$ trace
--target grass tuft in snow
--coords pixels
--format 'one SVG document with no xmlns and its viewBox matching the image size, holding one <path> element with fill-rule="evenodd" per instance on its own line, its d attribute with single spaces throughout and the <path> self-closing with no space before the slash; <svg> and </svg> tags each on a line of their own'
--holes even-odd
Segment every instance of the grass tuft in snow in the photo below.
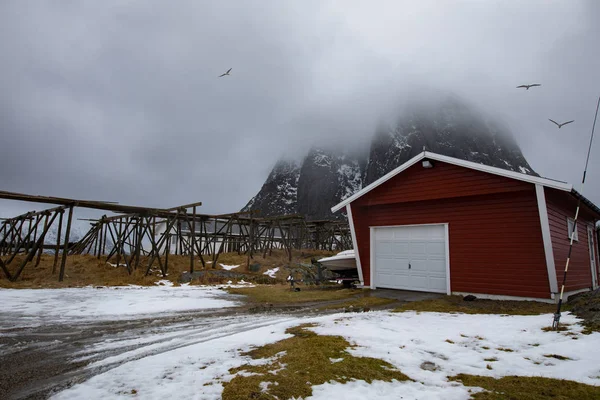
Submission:
<svg viewBox="0 0 600 400">
<path fill-rule="evenodd" d="M 555 306 L 551 304 L 531 301 L 503 301 L 497 300 L 477 299 L 473 301 L 464 301 L 461 296 L 446 296 L 441 298 L 408 303 L 394 310 L 397 312 L 409 311 L 432 312 L 454 313 L 477 314 L 498 314 L 521 315 L 535 315 L 555 312 Z"/>
<path fill-rule="evenodd" d="M 479 387 L 485 389 L 483 392 L 473 393 L 471 398 L 478 400 L 515 399 L 526 400 L 542 400 L 550 398 L 561 400 L 574 399 L 583 400 L 600 399 L 600 387 L 587 385 L 582 383 L 571 381 L 537 377 L 509 376 L 498 379 L 490 377 L 479 376 L 463 374 L 448 378 L 451 380 L 461 381 L 463 385 L 470 387 Z"/>
<path fill-rule="evenodd" d="M 564 356 L 556 354 L 544 354 L 544 357 L 549 358 L 554 358 L 560 360 L 572 360 L 571 358 Z"/>
<path fill-rule="evenodd" d="M 363 380 L 369 383 L 375 380 L 389 382 L 393 380 L 404 381 L 411 379 L 385 361 L 367 357 L 355 357 L 346 351 L 351 345 L 343 338 L 339 336 L 318 335 L 307 329 L 314 325 L 307 324 L 287 329 L 286 333 L 294 335 L 287 339 L 255 349 L 243 354 L 255 360 L 269 360 L 259 365 L 246 365 L 229 370 L 233 374 L 238 374 L 229 382 L 223 383 L 224 388 L 222 398 L 226 400 L 249 399 L 276 399 L 305 398 L 312 394 L 312 386 L 319 385 L 332 381 L 343 383 L 353 380 Z M 265 381 L 274 382 L 266 388 L 260 384 Z"/>
<path fill-rule="evenodd" d="M 556 331 L 561 332 L 568 331 L 569 329 L 570 324 L 562 324 L 560 325 L 559 325 L 557 330 L 556 330 L 551 326 L 547 326 L 542 328 L 542 331 L 547 332 L 551 332 Z"/>
<path fill-rule="evenodd" d="M 505 352 L 514 352 L 514 350 L 509 348 L 502 347 L 498 347 L 497 350 Z"/>
</svg>

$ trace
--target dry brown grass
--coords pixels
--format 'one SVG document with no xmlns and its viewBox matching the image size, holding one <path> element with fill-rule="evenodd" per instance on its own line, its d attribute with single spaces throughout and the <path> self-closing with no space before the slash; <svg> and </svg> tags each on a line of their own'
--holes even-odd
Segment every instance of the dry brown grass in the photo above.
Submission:
<svg viewBox="0 0 600 400">
<path fill-rule="evenodd" d="M 290 285 L 281 284 L 277 285 L 262 285 L 254 287 L 242 288 L 231 288 L 225 289 L 232 294 L 245 295 L 250 302 L 257 303 L 288 304 L 303 303 L 338 300 L 345 299 L 359 294 L 358 290 L 348 289 L 341 289 L 337 286 L 300 286 L 301 291 L 295 291 L 291 289 Z"/>
<path fill-rule="evenodd" d="M 118 286 L 132 284 L 149 286 L 160 279 L 154 275 L 145 277 L 145 269 L 139 269 L 130 276 L 124 266 L 116 268 L 90 255 L 68 256 L 63 283 L 58 281 L 58 265 L 56 273 L 52 275 L 53 255 L 42 255 L 40 265 L 34 269 L 34 262 L 27 265 L 16 282 L 11 282 L 3 276 L 0 280 L 0 287 L 11 288 L 46 288 L 77 287 L 90 285 L 109 286 Z M 19 255 L 11 265 L 18 265 L 16 260 L 24 257 Z"/>
<path fill-rule="evenodd" d="M 464 301 L 461 296 L 447 296 L 442 298 L 408 303 L 394 310 L 395 312 L 411 311 L 434 312 L 476 314 L 498 314 L 521 315 L 536 315 L 554 312 L 556 306 L 552 304 L 530 301 L 507 301 L 479 299 L 472 301 Z"/>
<path fill-rule="evenodd" d="M 389 299 L 376 297 L 366 295 L 368 296 L 363 296 L 340 303 L 331 304 L 319 307 L 320 310 L 343 309 L 347 309 L 352 308 L 358 310 L 367 310 L 376 307 L 387 305 L 397 301 L 394 299 Z"/>
<path fill-rule="evenodd" d="M 486 390 L 482 392 L 472 394 L 472 399 L 481 400 L 512 399 L 527 400 L 541 400 L 550 398 L 558 400 L 579 399 L 577 400 L 596 399 L 600 399 L 600 387 L 587 385 L 582 383 L 571 381 L 537 377 L 509 376 L 497 379 L 490 377 L 479 376 L 463 374 L 448 378 L 451 380 L 460 381 L 464 385 L 470 387 L 479 387 Z"/>
<path fill-rule="evenodd" d="M 542 331 L 546 332 L 559 331 L 557 332 L 569 331 L 571 324 L 560 324 L 558 327 L 558 329 L 553 328 L 552 326 L 547 326 L 542 328 L 541 327 Z"/>
<path fill-rule="evenodd" d="M 354 380 L 363 380 L 369 383 L 375 380 L 384 381 L 404 381 L 410 379 L 390 364 L 380 359 L 353 356 L 346 350 L 352 346 L 343 337 L 318 335 L 307 329 L 310 325 L 303 325 L 289 329 L 285 332 L 294 336 L 287 339 L 255 349 L 244 354 L 256 360 L 269 360 L 262 365 L 246 365 L 230 370 L 231 374 L 238 374 L 231 381 L 223 383 L 224 388 L 222 398 L 227 400 L 246 399 L 277 399 L 306 398 L 312 394 L 312 386 L 332 381 L 344 383 Z M 260 386 L 262 382 L 270 382 L 265 391 Z"/>
<path fill-rule="evenodd" d="M 572 360 L 571 358 L 564 356 L 556 354 L 544 354 L 544 357 L 549 358 L 553 358 L 564 361 L 565 360 Z"/>
<path fill-rule="evenodd" d="M 99 286 L 120 286 L 133 284 L 145 286 L 154 285 L 158 280 L 165 279 L 177 283 L 182 272 L 189 270 L 190 262 L 189 256 L 181 256 L 169 255 L 168 276 L 163 278 L 155 261 L 151 275 L 145 276 L 148 258 L 143 255 L 140 259 L 140 266 L 129 275 L 125 266 L 114 267 L 106 263 L 104 256 L 99 260 L 91 255 L 74 255 L 67 258 L 64 281 L 58 283 L 58 266 L 56 273 L 52 275 L 53 255 L 43 254 L 41 260 L 40 265 L 34 268 L 35 262 L 28 263 L 16 282 L 10 282 L 0 270 L 0 287 L 9 288 L 45 288 L 78 287 L 90 285 Z M 225 253 L 220 255 L 215 269 L 222 269 L 219 264 L 234 265 L 241 265 L 231 271 L 255 277 L 264 277 L 263 272 L 270 268 L 281 267 L 276 277 L 283 282 L 287 273 L 285 267 L 299 262 L 310 263 L 310 258 L 330 255 L 333 252 L 319 251 L 294 251 L 291 264 L 284 250 L 275 250 L 264 259 L 260 253 L 250 260 L 250 264 L 259 263 L 260 268 L 259 272 L 249 272 L 247 267 L 248 263 L 248 256 L 235 253 Z M 219 277 L 209 277 L 192 283 L 222 283 L 230 279 Z M 25 255 L 18 255 L 9 267 L 10 272 L 15 272 Z M 200 260 L 196 258 L 195 271 L 203 269 Z M 207 270 L 213 270 L 212 264 L 206 263 Z M 117 260 L 113 257 L 110 262 L 115 264 Z M 206 254 L 205 260 L 210 260 L 211 256 Z"/>
<path fill-rule="evenodd" d="M 288 267 L 296 267 L 299 263 L 310 264 L 313 257 L 317 259 L 333 255 L 336 253 L 322 250 L 305 250 L 292 252 L 292 260 L 290 261 L 287 253 L 282 250 L 273 250 L 271 255 L 269 255 L 265 258 L 260 254 L 254 255 L 254 258 L 248 261 L 248 257 L 244 255 L 239 256 L 237 253 L 229 253 L 223 254 L 219 257 L 218 264 L 233 265 L 241 265 L 231 271 L 246 273 L 248 271 L 247 264 L 260 264 L 260 273 L 265 273 L 268 269 L 279 268 L 275 275 L 277 280 L 285 281 L 289 273 Z"/>
</svg>

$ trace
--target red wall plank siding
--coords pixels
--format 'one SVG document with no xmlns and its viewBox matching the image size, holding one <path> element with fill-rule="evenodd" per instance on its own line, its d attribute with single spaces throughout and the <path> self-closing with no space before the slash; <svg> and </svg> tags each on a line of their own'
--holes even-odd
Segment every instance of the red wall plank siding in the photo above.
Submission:
<svg viewBox="0 0 600 400">
<path fill-rule="evenodd" d="M 549 221 L 559 288 L 562 283 L 569 247 L 567 218 L 573 218 L 576 210 L 577 200 L 567 193 L 545 187 Z M 565 290 L 569 291 L 592 287 L 591 262 L 589 251 L 587 226 L 594 226 L 594 221 L 597 217 L 586 207 L 582 207 L 578 219 L 578 235 L 579 241 L 574 241 Z"/>
<path fill-rule="evenodd" d="M 507 192 L 533 189 L 533 185 L 528 183 L 457 166 L 450 164 L 433 161 L 434 165 L 433 169 L 425 169 L 418 163 L 356 200 L 353 204 L 362 205 L 370 205 L 427 200 Z"/>
<path fill-rule="evenodd" d="M 534 185 L 443 163 L 436 162 L 434 169 L 423 169 L 420 163 L 408 169 L 355 201 L 351 205 L 365 284 L 370 285 L 370 226 L 378 226 L 449 223 L 449 234 L 451 291 L 543 298 L 549 298 L 550 294 L 540 222 Z M 463 182 L 460 177 L 463 172 L 465 178 Z"/>
</svg>

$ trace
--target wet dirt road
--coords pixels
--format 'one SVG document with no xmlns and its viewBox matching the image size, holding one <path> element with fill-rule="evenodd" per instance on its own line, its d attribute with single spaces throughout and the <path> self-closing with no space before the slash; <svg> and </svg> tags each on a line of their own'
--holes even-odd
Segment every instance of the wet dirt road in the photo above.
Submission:
<svg viewBox="0 0 600 400">
<path fill-rule="evenodd" d="M 340 310 L 317 311 L 320 306 L 342 303 L 347 299 L 271 307 L 246 304 L 225 308 L 150 314 L 140 318 L 132 317 L 114 320 L 82 318 L 59 318 L 54 314 L 23 314 L 15 312 L 0 311 L 0 399 L 45 399 L 64 389 L 130 361 L 269 325 L 321 314 L 339 312 Z M 391 308 L 412 299 L 398 298 L 396 291 L 393 298 L 398 301 L 383 308 Z"/>
<path fill-rule="evenodd" d="M 299 310 L 290 310 L 284 313 L 280 310 L 266 313 L 253 313 L 247 307 L 223 311 L 207 310 L 196 312 L 182 312 L 165 316 L 154 316 L 142 319 L 115 321 L 74 321 L 34 326 L 22 326 L 23 319 L 14 314 L 0 314 L 0 393 L 0 399 L 46 399 L 56 392 L 127 362 L 148 356 L 207 341 L 267 325 L 297 318 Z"/>
</svg>

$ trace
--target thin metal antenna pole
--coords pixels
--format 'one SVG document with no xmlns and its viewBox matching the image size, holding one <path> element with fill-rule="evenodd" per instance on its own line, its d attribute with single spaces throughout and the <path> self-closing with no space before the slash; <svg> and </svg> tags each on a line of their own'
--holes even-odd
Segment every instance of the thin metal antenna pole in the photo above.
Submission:
<svg viewBox="0 0 600 400">
<path fill-rule="evenodd" d="M 573 228 L 571 233 L 569 250 L 566 262 L 560 294 L 559 300 L 557 306 L 557 310 L 554 315 L 553 324 L 552 323 L 553 329 L 558 330 L 561 316 L 561 309 L 568 271 L 572 250 L 574 238 L 577 231 L 577 222 L 579 214 L 581 199 L 578 198 L 577 206 L 573 224 Z M 590 141 L 583 175 L 580 194 L 581 193 L 582 195 L 585 182 L 588 165 L 591 151 L 598 111 L 600 107 L 600 97 L 599 97 L 591 133 Z"/>
</svg>

